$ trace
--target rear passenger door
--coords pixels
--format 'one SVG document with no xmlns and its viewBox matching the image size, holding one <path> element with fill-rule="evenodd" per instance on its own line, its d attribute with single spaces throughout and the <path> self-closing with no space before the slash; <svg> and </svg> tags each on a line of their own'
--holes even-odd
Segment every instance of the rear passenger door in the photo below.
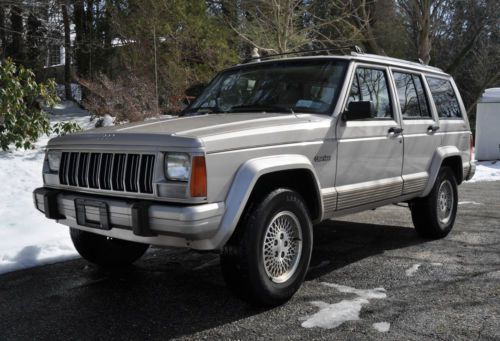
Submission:
<svg viewBox="0 0 500 341">
<path fill-rule="evenodd" d="M 429 91 L 426 87 L 423 75 L 420 73 L 391 68 L 398 100 L 397 110 L 399 111 L 402 121 L 404 144 L 404 154 L 402 175 L 403 179 L 403 194 L 409 194 L 422 192 L 427 184 L 429 175 L 427 171 L 430 169 L 432 158 L 436 150 L 441 144 L 442 135 L 439 132 L 440 128 L 438 119 L 432 113 Z"/>
<path fill-rule="evenodd" d="M 430 92 L 434 101 L 436 113 L 438 116 L 440 124 L 439 134 L 442 138 L 441 145 L 448 146 L 456 146 L 461 152 L 462 156 L 462 160 L 466 160 L 464 167 L 468 166 L 470 137 L 470 129 L 468 123 L 464 118 L 466 112 L 455 85 L 451 78 L 447 77 L 431 76 L 426 77 Z"/>
<path fill-rule="evenodd" d="M 344 101 L 345 109 L 351 101 L 373 101 L 377 112 L 370 119 L 350 121 L 345 122 L 339 119 L 337 125 L 338 150 L 337 157 L 337 168 L 335 182 L 335 186 L 338 192 L 337 210 L 348 209 L 386 200 L 400 196 L 402 191 L 402 182 L 401 171 L 403 160 L 403 146 L 401 132 L 401 127 L 394 109 L 395 99 L 390 83 L 389 71 L 387 67 L 362 64 L 357 64 L 351 77 L 349 97 Z"/>
</svg>

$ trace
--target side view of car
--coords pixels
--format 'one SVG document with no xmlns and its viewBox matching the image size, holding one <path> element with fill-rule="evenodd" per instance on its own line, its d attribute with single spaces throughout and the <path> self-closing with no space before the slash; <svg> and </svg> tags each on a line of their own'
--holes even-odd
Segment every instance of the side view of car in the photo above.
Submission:
<svg viewBox="0 0 500 341">
<path fill-rule="evenodd" d="M 256 304 L 275 305 L 285 302 L 300 288 L 308 269 L 313 245 L 313 225 L 330 218 L 400 202 L 408 203 L 417 234 L 425 238 L 444 238 L 453 227 L 458 207 L 457 186 L 474 175 L 475 165 L 472 159 L 472 136 L 462 100 L 451 76 L 436 68 L 396 59 L 359 53 L 342 56 L 324 56 L 264 59 L 234 66 L 221 72 L 179 117 L 98 129 L 55 138 L 49 142 L 43 169 L 44 186 L 34 191 L 34 205 L 49 218 L 69 227 L 75 247 L 84 258 L 101 266 L 127 265 L 141 257 L 149 246 L 186 247 L 198 250 L 220 250 L 223 275 L 232 291 Z"/>
</svg>

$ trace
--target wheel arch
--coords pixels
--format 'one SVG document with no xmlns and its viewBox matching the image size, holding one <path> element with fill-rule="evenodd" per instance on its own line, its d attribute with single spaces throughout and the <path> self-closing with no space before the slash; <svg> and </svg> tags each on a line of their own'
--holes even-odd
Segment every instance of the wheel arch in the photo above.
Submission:
<svg viewBox="0 0 500 341">
<path fill-rule="evenodd" d="M 304 199 L 310 212 L 312 221 L 317 222 L 321 221 L 323 214 L 323 206 L 320 188 L 320 184 L 310 160 L 302 155 L 279 155 L 248 160 L 239 168 L 235 176 L 225 201 L 226 209 L 217 233 L 212 239 L 215 248 L 221 248 L 229 239 L 233 233 L 250 200 L 257 200 L 276 188 L 284 187 L 296 190 Z M 294 182 L 295 177 L 300 177 L 300 181 Z"/>
<path fill-rule="evenodd" d="M 457 182 L 457 184 L 461 184 L 463 180 L 463 169 L 461 153 L 457 147 L 453 146 L 445 146 L 437 149 L 433 157 L 429 171 L 429 179 L 424 191 L 420 197 L 424 197 L 428 195 L 431 191 L 433 187 L 439 172 L 442 167 L 445 166 L 449 167 L 455 175 Z"/>
</svg>

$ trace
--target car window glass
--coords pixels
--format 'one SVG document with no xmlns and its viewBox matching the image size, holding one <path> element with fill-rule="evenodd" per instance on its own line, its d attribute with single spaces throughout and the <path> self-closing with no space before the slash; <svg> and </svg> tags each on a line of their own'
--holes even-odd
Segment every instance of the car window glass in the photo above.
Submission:
<svg viewBox="0 0 500 341">
<path fill-rule="evenodd" d="M 422 117 L 430 118 L 431 116 L 430 110 L 429 108 L 428 99 L 423 86 L 423 82 L 421 77 L 416 75 L 413 75 L 413 79 L 415 86 L 419 103 L 420 112 Z"/>
<path fill-rule="evenodd" d="M 421 118 L 428 118 L 430 115 L 425 94 L 420 77 L 416 75 L 399 72 L 394 72 L 394 78 L 402 115 L 404 119 Z"/>
<path fill-rule="evenodd" d="M 212 112 L 234 113 L 243 112 L 283 112 L 287 113 L 296 112 L 330 114 L 335 104 L 344 79 L 347 65 L 346 61 L 332 60 L 319 60 L 315 61 L 295 61 L 256 63 L 221 72 L 184 113 L 196 113 L 201 110 L 208 109 Z"/>
<path fill-rule="evenodd" d="M 386 73 L 382 70 L 365 68 L 357 68 L 351 88 L 348 102 L 357 101 L 373 101 L 376 111 L 372 118 L 393 118 L 391 103 L 387 83 Z"/>
<path fill-rule="evenodd" d="M 428 77 L 427 80 L 430 90 L 436 106 L 437 113 L 440 118 L 459 118 L 462 116 L 460 110 L 459 104 L 457 98 L 450 81 L 448 80 L 438 78 Z"/>
</svg>

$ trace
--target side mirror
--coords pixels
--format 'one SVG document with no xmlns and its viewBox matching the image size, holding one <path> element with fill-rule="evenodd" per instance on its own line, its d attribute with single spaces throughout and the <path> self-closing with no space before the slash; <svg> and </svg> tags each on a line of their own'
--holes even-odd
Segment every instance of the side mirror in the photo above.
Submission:
<svg viewBox="0 0 500 341">
<path fill-rule="evenodd" d="M 375 104 L 371 101 L 355 101 L 349 103 L 347 110 L 342 114 L 342 120 L 344 121 L 361 120 L 366 119 L 370 119 L 374 117 L 376 113 Z"/>
</svg>

